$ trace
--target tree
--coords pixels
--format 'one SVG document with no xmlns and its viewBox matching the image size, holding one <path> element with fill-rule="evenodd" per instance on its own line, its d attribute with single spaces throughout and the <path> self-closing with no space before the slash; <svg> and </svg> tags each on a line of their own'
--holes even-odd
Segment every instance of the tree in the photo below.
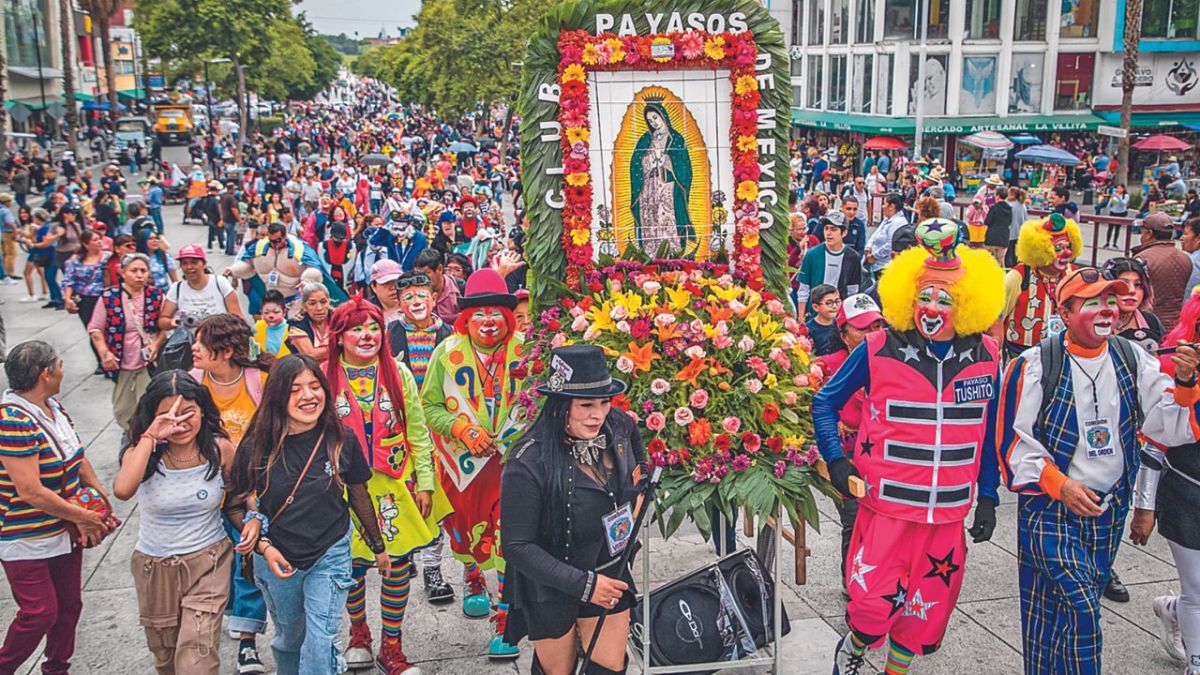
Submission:
<svg viewBox="0 0 1200 675">
<path fill-rule="evenodd" d="M 362 50 L 362 43 L 359 39 L 346 36 L 343 32 L 337 35 L 329 35 L 327 34 L 319 36 L 324 40 L 335 50 L 343 54 L 350 56 L 356 56 L 360 54 Z"/>
<path fill-rule="evenodd" d="M 292 92 L 303 90 L 313 84 L 316 64 L 306 42 L 306 37 L 300 26 L 290 19 L 275 22 L 262 36 L 271 44 L 270 55 L 248 73 L 248 85 L 261 96 L 277 100 L 287 99 Z"/>
<path fill-rule="evenodd" d="M 116 87 L 116 75 L 113 64 L 111 45 L 111 19 L 120 8 L 121 0 L 79 0 L 80 7 L 90 16 L 96 27 L 100 40 L 105 69 L 105 83 L 108 95 L 110 125 L 115 131 L 118 107 L 118 99 Z M 64 65 L 64 70 L 69 66 Z"/>
<path fill-rule="evenodd" d="M 7 123 L 7 114 L 5 106 L 7 93 L 7 66 L 5 50 L 0 49 L 0 161 L 7 159 L 7 135 L 6 131 Z M 0 23 L 3 23 L 4 13 L 4 5 L 0 2 Z"/>
<path fill-rule="evenodd" d="M 74 18 L 72 7 L 69 0 L 59 0 L 59 23 L 62 54 L 63 89 L 66 109 L 65 120 L 67 127 L 66 140 L 71 151 L 75 152 L 77 143 L 77 133 L 79 129 L 79 120 L 76 97 L 75 73 L 71 47 L 74 40 L 73 22 Z"/>
<path fill-rule="evenodd" d="M 1127 132 L 1118 142 L 1118 170 L 1116 180 L 1117 184 L 1128 184 L 1130 140 L 1129 135 L 1132 124 L 1132 106 L 1137 74 L 1137 69 L 1143 14 L 1143 0 L 1127 0 L 1124 36 L 1124 56 L 1122 72 L 1122 97 L 1120 117 L 1120 126 Z"/>
<path fill-rule="evenodd" d="M 291 17 L 288 0 L 137 0 L 136 26 L 143 38 L 143 45 L 151 54 L 174 61 L 191 58 L 208 59 L 219 57 L 231 59 L 237 78 L 241 136 L 244 144 L 248 120 L 247 99 L 247 69 L 259 67 L 270 55 L 272 42 L 262 39 L 263 27 Z M 237 161 L 241 161 L 242 149 L 240 142 L 236 152 Z M 203 30 L 189 30 L 188 27 L 203 27 Z"/>
</svg>

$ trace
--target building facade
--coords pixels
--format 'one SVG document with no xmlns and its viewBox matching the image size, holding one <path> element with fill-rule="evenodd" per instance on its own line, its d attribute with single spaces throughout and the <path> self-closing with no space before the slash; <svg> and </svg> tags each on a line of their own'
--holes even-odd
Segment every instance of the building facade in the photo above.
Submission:
<svg viewBox="0 0 1200 675">
<path fill-rule="evenodd" d="M 33 119 L 40 118 L 39 113 L 62 99 L 62 51 L 59 39 L 59 4 L 52 0 L 6 0 L 0 3 L 0 18 L 3 24 L 3 32 L 0 36 L 0 47 L 6 55 L 6 78 L 7 92 L 5 106 L 11 118 L 10 124 L 21 126 Z"/>
</svg>

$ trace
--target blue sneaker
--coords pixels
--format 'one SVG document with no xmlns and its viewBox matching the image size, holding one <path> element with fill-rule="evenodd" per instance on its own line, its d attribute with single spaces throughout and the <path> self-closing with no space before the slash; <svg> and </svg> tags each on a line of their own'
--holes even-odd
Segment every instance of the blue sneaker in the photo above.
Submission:
<svg viewBox="0 0 1200 675">
<path fill-rule="evenodd" d="M 486 582 L 482 574 L 478 574 L 468 575 L 466 581 L 467 588 L 464 593 L 462 608 L 465 615 L 470 618 L 485 618 L 491 613 L 491 604 L 487 589 Z"/>
<path fill-rule="evenodd" d="M 518 658 L 520 651 L 517 645 L 510 644 L 505 641 L 504 636 L 507 620 L 507 611 L 498 611 L 492 620 L 496 625 L 496 630 L 489 644 L 488 653 L 488 658 L 494 660 L 512 660 Z"/>
</svg>

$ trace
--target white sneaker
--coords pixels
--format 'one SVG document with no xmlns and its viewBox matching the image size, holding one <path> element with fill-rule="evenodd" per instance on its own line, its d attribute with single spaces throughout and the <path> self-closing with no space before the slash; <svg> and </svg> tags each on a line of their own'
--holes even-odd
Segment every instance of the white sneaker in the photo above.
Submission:
<svg viewBox="0 0 1200 675">
<path fill-rule="evenodd" d="M 1159 636 L 1160 642 L 1164 650 L 1169 656 L 1177 661 L 1183 662 L 1186 658 L 1175 610 L 1175 605 L 1179 596 L 1158 596 L 1151 602 L 1154 613 L 1159 619 L 1161 630 Z"/>
<path fill-rule="evenodd" d="M 15 285 L 21 282 L 17 279 L 12 277 L 8 277 L 2 282 L 6 285 Z"/>
<path fill-rule="evenodd" d="M 28 303 L 41 302 L 40 296 L 26 296 L 28 297 L 21 298 L 18 302 L 24 303 Z"/>
</svg>

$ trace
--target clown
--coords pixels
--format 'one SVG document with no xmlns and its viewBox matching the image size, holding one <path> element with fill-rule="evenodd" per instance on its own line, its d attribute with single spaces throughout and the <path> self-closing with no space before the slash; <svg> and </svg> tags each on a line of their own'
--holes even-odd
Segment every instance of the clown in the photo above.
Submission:
<svg viewBox="0 0 1200 675">
<path fill-rule="evenodd" d="M 1000 363 L 998 341 L 982 333 L 994 323 L 1004 305 L 999 293 L 1003 272 L 988 252 L 959 247 L 960 232 L 952 221 L 936 218 L 921 222 L 915 230 L 920 245 L 893 257 L 878 285 L 889 329 L 868 335 L 814 399 L 812 406 L 816 438 L 834 485 L 848 496 L 852 477 L 860 476 L 864 486 L 844 572 L 850 600 L 846 611 L 850 630 L 838 644 L 833 672 L 842 675 L 865 673 L 865 648 L 888 642 L 887 673 L 905 674 L 915 654 L 929 654 L 939 648 L 961 587 L 966 552 L 963 523 L 974 502 L 979 502 L 971 532 L 974 542 L 988 541 L 995 526 L 998 474 L 994 453 L 995 395 Z M 839 435 L 839 410 L 861 389 L 866 394 L 853 463 L 844 454 Z"/>
<path fill-rule="evenodd" d="M 490 605 L 483 570 L 497 569 L 499 599 L 495 633 L 488 648 L 490 658 L 517 658 L 517 648 L 502 641 L 507 618 L 507 606 L 503 599 L 504 563 L 499 545 L 499 502 L 503 451 L 521 432 L 520 407 L 516 403 L 523 376 L 518 365 L 524 353 L 522 340 L 516 333 L 513 311 L 517 302 L 496 270 L 486 269 L 473 273 L 467 282 L 465 295 L 458 299 L 460 313 L 452 335 L 434 349 L 424 380 L 421 399 L 441 464 L 442 485 L 456 512 L 443 523 L 454 555 L 465 563 L 467 590 L 463 596 L 463 613 L 477 619 L 489 615 Z"/>
<path fill-rule="evenodd" d="M 459 223 L 465 235 L 469 239 L 474 239 L 480 228 L 491 227 L 487 218 L 480 214 L 478 208 L 478 202 L 476 197 L 468 195 L 461 198 L 458 203 L 459 215 Z"/>
<path fill-rule="evenodd" d="M 452 510 L 438 487 L 432 449 L 415 381 L 408 369 L 381 352 L 388 338 L 380 309 L 357 295 L 334 312 L 330 320 L 330 354 L 326 367 L 337 415 L 367 455 L 372 475 L 366 486 L 379 511 L 386 550 L 392 559 L 391 571 L 381 572 L 382 645 L 377 663 L 387 675 L 420 675 L 407 659 L 402 648 L 401 631 L 413 570 L 410 557 L 414 550 L 429 545 L 436 538 L 440 521 Z M 344 657 L 351 668 L 369 667 L 373 660 L 370 630 L 365 619 L 366 573 L 373 558 L 359 534 L 352 538 L 352 585 L 346 602 L 351 621 L 351 641 Z"/>
<path fill-rule="evenodd" d="M 1006 358 L 1014 358 L 1027 348 L 1037 344 L 1045 335 L 1061 332 L 1064 327 L 1056 310 L 1055 286 L 1064 275 L 1076 268 L 1073 262 L 1082 252 L 1082 235 L 1076 222 L 1058 214 L 1053 214 L 1043 220 L 1027 220 L 1020 229 L 1016 249 L 1017 263 L 1005 276 L 1004 341 Z"/>
</svg>

